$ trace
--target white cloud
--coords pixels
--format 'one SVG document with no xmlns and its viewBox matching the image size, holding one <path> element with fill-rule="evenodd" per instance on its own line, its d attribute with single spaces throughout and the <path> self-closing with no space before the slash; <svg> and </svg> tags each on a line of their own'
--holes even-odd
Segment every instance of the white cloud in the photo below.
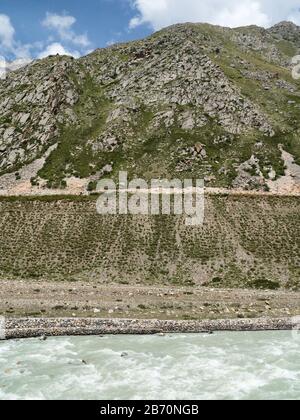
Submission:
<svg viewBox="0 0 300 420">
<path fill-rule="evenodd" d="M 74 52 L 69 51 L 61 44 L 57 42 L 55 42 L 47 46 L 45 50 L 39 54 L 38 58 L 43 58 L 47 57 L 51 55 L 58 55 L 56 54 L 62 55 L 66 55 L 75 57 L 75 58 L 80 56 L 80 53 L 77 51 L 72 51 Z"/>
<path fill-rule="evenodd" d="M 118 42 L 116 40 L 112 39 L 110 40 L 106 43 L 106 47 L 107 46 L 109 47 L 114 45 Z"/>
<path fill-rule="evenodd" d="M 17 70 L 25 66 L 31 62 L 33 60 L 27 59 L 17 59 L 9 62 L 2 56 L 0 56 L 0 80 L 5 79 L 8 72 Z"/>
<path fill-rule="evenodd" d="M 291 21 L 300 26 L 300 11 L 298 11 L 300 10 L 296 11 L 288 16 L 287 20 Z"/>
<path fill-rule="evenodd" d="M 6 67 L 11 66 L 11 68 L 17 68 L 26 64 L 32 60 L 32 57 L 44 58 L 50 55 L 68 55 L 76 58 L 89 52 L 91 43 L 85 34 L 78 34 L 72 29 L 76 21 L 76 17 L 65 15 L 51 14 L 47 13 L 46 17 L 42 23 L 47 29 L 54 31 L 54 36 L 49 37 L 47 42 L 38 41 L 31 44 L 24 44 L 16 39 L 16 32 L 9 16 L 0 13 L 0 53 L 6 60 Z"/>
<path fill-rule="evenodd" d="M 76 18 L 72 16 L 65 15 L 61 15 L 49 13 L 48 14 L 47 12 L 46 17 L 43 21 L 43 25 L 48 28 L 55 29 L 60 32 L 63 33 L 64 31 L 68 31 L 73 26 L 76 21 Z"/>
<path fill-rule="evenodd" d="M 47 13 L 45 18 L 42 22 L 42 25 L 53 32 L 52 36 L 48 37 L 48 41 L 39 41 L 29 44 L 25 44 L 16 39 L 16 32 L 9 16 L 0 13 L 0 54 L 6 62 L 6 66 L 7 70 L 15 69 L 23 66 L 29 63 L 34 57 L 44 58 L 50 55 L 68 55 L 76 58 L 91 51 L 91 44 L 86 34 L 78 34 L 73 30 L 73 26 L 76 22 L 76 18 L 72 16 Z"/>
<path fill-rule="evenodd" d="M 20 58 L 8 63 L 7 64 L 7 68 L 9 71 L 13 71 L 23 67 L 29 64 L 29 63 L 33 60 L 24 58 Z"/>
<path fill-rule="evenodd" d="M 1 14 L 0 15 L 0 42 L 1 46 L 7 49 L 9 49 L 13 47 L 14 41 L 15 30 L 12 24 L 11 23 L 10 19 L 7 15 Z"/>
<path fill-rule="evenodd" d="M 11 22 L 10 17 L 4 14 L 0 14 L 0 53 L 4 55 L 9 57 L 12 65 L 18 67 L 20 63 L 26 62 L 30 61 L 31 57 L 30 51 L 34 46 L 36 44 L 23 44 L 20 42 L 15 40 L 15 29 Z"/>
<path fill-rule="evenodd" d="M 43 26 L 47 28 L 56 32 L 62 41 L 71 43 L 80 47 L 84 47 L 85 48 L 89 46 L 90 42 L 86 34 L 79 34 L 81 35 L 76 34 L 72 28 L 76 22 L 76 18 L 72 16 L 68 15 L 60 15 L 52 13 L 47 13 L 45 18 L 42 23 Z"/>
<path fill-rule="evenodd" d="M 195 0 L 129 0 L 138 14 L 130 20 L 130 28 L 134 28 L 142 24 L 149 24 L 156 30 L 175 23 L 190 22 L 206 22 L 219 25 L 233 27 L 255 24 L 260 26 L 267 27 L 284 20 L 291 20 L 296 23 L 300 23 L 300 0 Z"/>
</svg>

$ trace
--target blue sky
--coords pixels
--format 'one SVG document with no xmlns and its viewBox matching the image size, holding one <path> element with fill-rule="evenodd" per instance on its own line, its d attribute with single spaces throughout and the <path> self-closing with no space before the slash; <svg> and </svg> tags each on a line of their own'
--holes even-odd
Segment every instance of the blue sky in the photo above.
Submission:
<svg viewBox="0 0 300 420">
<path fill-rule="evenodd" d="M 291 20 L 300 25 L 300 0 L 147 0 L 0 0 L 0 55 L 9 60 L 23 57 L 30 59 L 56 53 L 67 53 L 76 56 L 83 55 L 98 47 L 104 47 L 115 42 L 121 42 L 141 38 L 165 26 L 176 23 L 189 21 L 198 22 L 203 21 L 230 27 L 252 24 L 267 27 L 282 20 Z"/>
<path fill-rule="evenodd" d="M 153 29 L 147 24 L 133 28 L 129 28 L 129 23 L 136 13 L 130 0 L 0 0 L 0 16 L 8 16 L 10 25 L 14 30 L 14 41 L 15 47 L 8 45 L 1 45 L 1 28 L 0 32 L 0 54 L 11 59 L 24 55 L 29 55 L 35 57 L 41 54 L 51 45 L 60 44 L 66 51 L 77 54 L 83 54 L 98 47 L 104 47 L 114 42 L 127 41 L 143 37 L 151 33 Z M 73 17 L 75 22 L 68 27 L 72 20 L 66 22 L 65 29 L 73 33 L 75 37 L 64 36 L 58 31 L 59 25 L 52 16 Z M 76 37 L 86 37 L 87 42 L 76 43 Z M 9 25 L 6 18 L 2 28 Z M 48 23 L 44 23 L 48 16 L 52 17 Z"/>
</svg>

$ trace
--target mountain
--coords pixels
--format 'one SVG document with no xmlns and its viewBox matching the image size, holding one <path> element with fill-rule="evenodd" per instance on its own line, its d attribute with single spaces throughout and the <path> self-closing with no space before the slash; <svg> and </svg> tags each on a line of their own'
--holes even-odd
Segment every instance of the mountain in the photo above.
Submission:
<svg viewBox="0 0 300 420">
<path fill-rule="evenodd" d="M 291 59 L 300 52 L 300 27 L 288 22 L 282 22 L 267 30 L 254 26 L 232 29 L 204 24 L 179 24 L 162 30 L 143 40 L 97 50 L 87 56 L 77 59 L 65 56 L 52 56 L 8 73 L 6 78 L 0 81 L 0 192 L 19 191 L 23 192 L 64 188 L 72 192 L 75 184 L 81 191 L 92 190 L 97 180 L 105 175 L 116 176 L 119 170 L 127 170 L 130 177 L 134 175 L 148 179 L 162 177 L 175 178 L 205 178 L 207 187 L 282 191 L 289 192 L 300 191 L 300 118 L 300 82 L 292 77 Z"/>
</svg>

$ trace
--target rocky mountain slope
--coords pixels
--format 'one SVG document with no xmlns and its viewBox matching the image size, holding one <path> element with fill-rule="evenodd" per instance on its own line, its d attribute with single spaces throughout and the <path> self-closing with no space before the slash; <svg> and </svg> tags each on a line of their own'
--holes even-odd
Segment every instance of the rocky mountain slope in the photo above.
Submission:
<svg viewBox="0 0 300 420">
<path fill-rule="evenodd" d="M 300 28 L 290 22 L 283 22 L 267 30 L 255 26 L 233 29 L 218 27 L 205 24 L 186 24 L 169 27 L 144 40 L 97 50 L 85 57 L 78 59 L 56 56 L 36 61 L 21 69 L 8 73 L 6 79 L 0 81 L 0 195 L 19 186 L 21 191 L 41 191 L 52 188 L 70 188 L 76 184 L 82 191 L 93 189 L 97 180 L 107 174 L 114 176 L 121 170 L 127 170 L 130 176 L 140 176 L 147 179 L 160 177 L 177 178 L 195 177 L 204 178 L 208 187 L 238 188 L 264 191 L 286 189 L 291 192 L 300 191 L 300 117 L 300 82 L 292 78 L 291 58 L 300 53 Z"/>
</svg>

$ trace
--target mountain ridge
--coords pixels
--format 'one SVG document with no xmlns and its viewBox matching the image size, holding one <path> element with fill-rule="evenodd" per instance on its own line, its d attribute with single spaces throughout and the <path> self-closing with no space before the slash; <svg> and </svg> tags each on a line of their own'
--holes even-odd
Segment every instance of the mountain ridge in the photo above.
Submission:
<svg viewBox="0 0 300 420">
<path fill-rule="evenodd" d="M 68 189 L 74 181 L 85 191 L 93 189 L 97 180 L 108 174 L 114 178 L 119 170 L 127 170 L 131 176 L 140 176 L 149 179 L 155 177 L 204 177 L 209 187 L 264 191 L 280 189 L 280 179 L 293 181 L 297 190 L 300 158 L 299 137 L 299 110 L 300 104 L 299 81 L 292 79 L 290 59 L 300 51 L 300 28 L 290 22 L 281 22 L 268 29 L 253 26 L 233 29 L 204 24 L 177 24 L 164 29 L 144 39 L 97 50 L 79 59 L 63 56 L 53 56 L 35 62 L 7 75 L 6 79 L 0 82 L 0 176 L 0 194 L 12 191 L 18 186 L 25 190 L 44 191 L 51 189 Z M 289 162 L 291 171 L 287 173 Z"/>
</svg>

